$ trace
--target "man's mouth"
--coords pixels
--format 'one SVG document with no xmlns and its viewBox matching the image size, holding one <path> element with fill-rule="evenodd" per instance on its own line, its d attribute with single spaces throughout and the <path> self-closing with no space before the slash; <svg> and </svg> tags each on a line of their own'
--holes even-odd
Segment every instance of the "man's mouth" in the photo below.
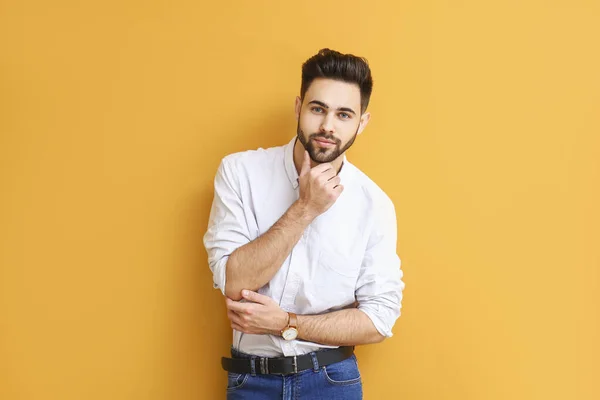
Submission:
<svg viewBox="0 0 600 400">
<path fill-rule="evenodd" d="M 313 140 L 317 142 L 320 145 L 326 147 L 330 147 L 335 145 L 337 143 L 321 138 L 314 138 Z"/>
</svg>

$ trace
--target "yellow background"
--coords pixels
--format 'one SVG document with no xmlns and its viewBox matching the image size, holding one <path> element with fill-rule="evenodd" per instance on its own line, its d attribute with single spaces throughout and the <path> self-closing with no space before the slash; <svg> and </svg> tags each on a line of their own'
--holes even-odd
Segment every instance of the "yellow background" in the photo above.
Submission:
<svg viewBox="0 0 600 400">
<path fill-rule="evenodd" d="M 339 2 L 238 1 L 228 2 L 69 1 L 1 1 L 0 9 L 0 400 L 223 399 L 226 379 L 218 364 L 231 339 L 220 292 L 213 289 L 202 241 L 212 197 L 212 182 L 220 157 L 235 151 L 285 144 L 295 132 L 294 99 L 300 88 L 300 64 L 323 46 L 368 57 L 376 84 L 371 105 L 372 121 L 350 152 L 348 157 L 382 187 L 394 201 L 398 214 L 399 244 L 406 284 L 403 314 L 390 341 L 358 350 L 367 399 L 528 399 L 600 399 L 600 275 L 600 56 L 600 3 L 585 0 Z"/>
</svg>

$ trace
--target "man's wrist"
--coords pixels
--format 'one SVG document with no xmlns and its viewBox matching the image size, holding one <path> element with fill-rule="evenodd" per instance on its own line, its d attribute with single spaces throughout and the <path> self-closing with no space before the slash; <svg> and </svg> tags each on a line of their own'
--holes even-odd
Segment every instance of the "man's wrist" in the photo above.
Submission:
<svg viewBox="0 0 600 400">
<path fill-rule="evenodd" d="M 288 327 L 290 318 L 289 313 L 282 310 L 281 309 L 282 312 L 281 317 L 278 318 L 280 322 L 277 325 L 277 329 L 272 333 L 277 336 L 281 336 L 283 330 Z"/>
<path fill-rule="evenodd" d="M 317 216 L 303 200 L 299 199 L 292 205 L 295 216 L 299 219 L 305 222 L 308 226 Z"/>
</svg>

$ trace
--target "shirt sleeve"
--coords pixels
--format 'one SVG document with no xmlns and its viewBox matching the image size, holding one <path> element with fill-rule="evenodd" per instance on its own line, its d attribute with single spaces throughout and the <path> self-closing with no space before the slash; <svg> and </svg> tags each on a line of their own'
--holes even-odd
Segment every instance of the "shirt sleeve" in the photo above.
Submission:
<svg viewBox="0 0 600 400">
<path fill-rule="evenodd" d="M 226 273 L 226 264 L 229 257 L 236 249 L 251 241 L 248 227 L 246 223 L 239 182 L 226 157 L 221 161 L 214 180 L 214 197 L 210 213 L 207 231 L 204 236 L 204 243 L 208 256 L 208 263 L 213 275 L 213 288 L 219 288 L 225 295 Z"/>
<path fill-rule="evenodd" d="M 387 337 L 392 337 L 392 327 L 400 315 L 402 295 L 405 285 L 402 279 L 401 261 L 396 251 L 397 231 L 396 215 L 393 203 L 389 199 L 387 203 L 375 209 L 375 217 L 373 229 L 368 242 L 368 246 L 362 263 L 356 290 L 356 298 L 359 304 L 357 308 L 367 314 L 380 334 Z"/>
</svg>

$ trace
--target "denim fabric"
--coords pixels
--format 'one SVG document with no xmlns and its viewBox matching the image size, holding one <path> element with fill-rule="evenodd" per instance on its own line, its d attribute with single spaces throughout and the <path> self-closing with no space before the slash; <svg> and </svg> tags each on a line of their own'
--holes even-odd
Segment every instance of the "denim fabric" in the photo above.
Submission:
<svg viewBox="0 0 600 400">
<path fill-rule="evenodd" d="M 350 357 L 343 361 L 325 366 L 320 366 L 316 369 L 307 370 L 294 374 L 284 376 L 280 375 L 240 374 L 228 372 L 227 400 L 289 400 L 304 399 L 317 400 L 321 399 L 332 400 L 362 400 L 362 384 L 355 354 Z M 252 356 L 232 350 L 232 357 L 252 358 Z"/>
</svg>

